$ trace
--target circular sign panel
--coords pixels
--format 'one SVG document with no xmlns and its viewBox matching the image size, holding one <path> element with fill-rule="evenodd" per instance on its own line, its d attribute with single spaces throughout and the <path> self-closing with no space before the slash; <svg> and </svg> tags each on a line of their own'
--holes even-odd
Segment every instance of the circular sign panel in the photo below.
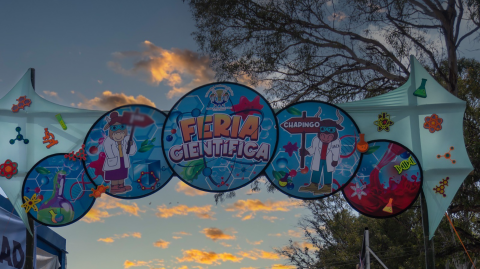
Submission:
<svg viewBox="0 0 480 269">
<path fill-rule="evenodd" d="M 294 104 L 283 109 L 277 113 L 277 119 L 279 123 L 279 136 L 277 149 L 271 163 L 266 170 L 266 174 L 271 183 L 281 191 L 289 196 L 301 199 L 316 199 L 330 195 L 342 189 L 351 179 L 355 175 L 363 155 L 356 150 L 360 131 L 353 120 L 345 111 L 331 104 L 315 101 L 308 101 Z"/>
<path fill-rule="evenodd" d="M 33 166 L 33 167 L 28 173 L 23 184 L 23 207 L 29 215 L 38 222 L 47 226 L 63 226 L 71 224 L 83 217 L 90 209 L 95 201 L 91 189 L 92 185 L 86 177 L 80 160 L 73 161 L 65 158 L 65 154 L 55 154 L 46 157 Z"/>
<path fill-rule="evenodd" d="M 423 179 L 422 169 L 418 160 L 411 151 L 402 145 L 396 142 L 385 140 L 375 140 L 368 143 L 369 149 L 365 154 L 356 176 L 343 190 L 344 197 L 351 206 L 360 213 L 370 217 L 379 218 L 393 217 L 405 211 L 414 203 L 420 192 Z"/>
<path fill-rule="evenodd" d="M 107 194 L 118 198 L 133 199 L 150 195 L 162 188 L 171 178 L 173 174 L 165 160 L 163 152 L 161 133 L 166 117 L 164 113 L 152 107 L 141 105 L 128 105 L 113 109 L 102 116 L 94 123 L 87 135 L 84 142 L 87 155 L 86 161 L 83 162 L 86 173 L 95 186 L 102 185 L 109 186 Z"/>
<path fill-rule="evenodd" d="M 195 188 L 210 192 L 223 192 L 235 190 L 248 184 L 258 177 L 269 162 L 275 150 L 277 139 L 276 119 L 273 111 L 268 102 L 254 90 L 242 85 L 233 83 L 214 83 L 197 88 L 187 94 L 177 102 L 170 112 L 162 135 L 165 155 L 171 167 L 184 182 Z"/>
</svg>

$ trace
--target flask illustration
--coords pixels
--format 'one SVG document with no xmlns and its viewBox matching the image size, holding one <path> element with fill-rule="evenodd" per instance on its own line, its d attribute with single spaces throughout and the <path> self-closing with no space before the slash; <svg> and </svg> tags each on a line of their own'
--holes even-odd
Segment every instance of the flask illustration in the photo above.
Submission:
<svg viewBox="0 0 480 269">
<path fill-rule="evenodd" d="M 427 79 L 422 79 L 422 81 L 420 87 L 412 94 L 415 96 L 423 98 L 426 98 L 427 96 L 425 87 Z"/>
<path fill-rule="evenodd" d="M 393 213 L 393 209 L 392 205 L 393 201 L 393 198 L 390 198 L 388 204 L 384 207 L 383 211 L 389 213 Z"/>
<path fill-rule="evenodd" d="M 46 224 L 56 225 L 60 225 L 65 224 L 71 222 L 74 218 L 74 210 L 72 204 L 68 200 L 63 197 L 66 177 L 66 171 L 61 170 L 56 173 L 53 182 L 53 191 L 51 197 L 43 203 L 40 207 L 37 215 L 37 219 L 42 222 Z"/>
<path fill-rule="evenodd" d="M 364 153 L 368 151 L 369 147 L 368 143 L 366 142 L 364 136 L 365 138 L 365 134 L 360 134 L 360 141 L 357 145 L 357 149 L 360 153 Z"/>
</svg>

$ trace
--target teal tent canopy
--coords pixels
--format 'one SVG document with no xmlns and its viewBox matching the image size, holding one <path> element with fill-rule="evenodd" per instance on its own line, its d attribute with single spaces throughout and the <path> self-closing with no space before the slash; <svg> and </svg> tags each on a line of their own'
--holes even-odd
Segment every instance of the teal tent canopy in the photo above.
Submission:
<svg viewBox="0 0 480 269">
<path fill-rule="evenodd" d="M 59 105 L 44 99 L 36 93 L 33 87 L 31 77 L 32 70 L 30 68 L 13 88 L 4 96 L 0 100 L 0 119 L 2 131 L 2 139 L 0 139 L 0 165 L 8 159 L 18 164 L 18 173 L 11 178 L 0 177 L 0 186 L 4 191 L 28 229 L 28 219 L 25 210 L 21 207 L 22 203 L 21 190 L 24 179 L 29 170 L 40 160 L 49 155 L 57 153 L 68 153 L 81 147 L 87 132 L 91 126 L 104 112 L 80 109 Z M 15 113 L 12 110 L 12 106 L 17 104 L 22 95 L 31 100 L 30 106 L 26 106 Z M 59 143 L 47 149 L 48 143 L 44 143 L 45 129 L 46 127 Z M 55 117 L 59 113 L 67 126 L 67 130 L 62 129 L 60 122 Z M 20 133 L 24 139 L 28 139 L 28 145 L 23 141 L 14 139 L 18 136 L 17 127 L 21 128 Z M 11 139 L 15 140 L 14 144 L 9 143 Z"/>
<path fill-rule="evenodd" d="M 421 65 L 412 55 L 410 59 L 411 72 L 408 81 L 400 87 L 388 93 L 375 97 L 338 105 L 350 114 L 365 135 L 365 140 L 384 139 L 392 140 L 401 143 L 412 151 L 420 161 L 424 172 L 423 191 L 427 203 L 430 238 L 432 238 L 447 209 L 463 181 L 473 168 L 466 151 L 463 135 L 463 120 L 466 102 L 451 94 L 438 83 Z M 374 121 L 378 119 L 378 115 L 384 112 L 388 113 L 394 124 L 390 128 L 390 132 L 378 131 Z M 432 132 L 424 126 L 427 117 L 431 118 L 434 113 L 444 121 L 436 123 L 442 126 L 441 130 Z M 441 188 L 442 184 L 444 193 L 439 193 L 433 189 Z M 425 90 L 426 98 L 421 97 L 422 91 L 422 86 Z M 440 183 L 444 180 L 448 180 L 448 186 Z"/>
</svg>

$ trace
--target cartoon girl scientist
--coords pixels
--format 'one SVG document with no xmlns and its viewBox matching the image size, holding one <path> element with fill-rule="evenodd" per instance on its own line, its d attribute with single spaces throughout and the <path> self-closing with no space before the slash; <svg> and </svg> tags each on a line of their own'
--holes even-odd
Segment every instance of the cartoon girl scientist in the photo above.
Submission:
<svg viewBox="0 0 480 269">
<path fill-rule="evenodd" d="M 111 115 L 106 117 L 107 123 L 103 129 L 108 131 L 108 136 L 103 143 L 106 157 L 103 167 L 103 171 L 105 172 L 104 180 L 111 183 L 110 192 L 112 194 L 120 194 L 129 192 L 133 187 L 124 185 L 125 180 L 128 176 L 129 169 L 131 165 L 129 156 L 133 156 L 137 151 L 136 143 L 132 140 L 130 142 L 130 150 L 129 154 L 126 153 L 130 137 L 128 134 L 127 125 L 123 122 L 123 117 L 118 114 L 119 113 L 115 111 L 109 114 Z"/>
<path fill-rule="evenodd" d="M 344 119 L 337 108 L 336 113 L 338 119 L 335 121 L 331 119 L 320 119 L 320 129 L 318 135 L 313 138 L 310 147 L 304 150 L 304 156 L 309 155 L 313 155 L 311 163 L 311 170 L 312 172 L 309 185 L 305 186 L 301 186 L 298 190 L 300 192 L 311 192 L 315 195 L 322 194 L 327 194 L 332 192 L 332 184 L 333 174 L 339 162 L 341 144 L 338 131 L 342 131 L 344 128 L 341 124 Z M 324 185 L 319 190 L 319 186 L 323 175 Z M 321 113 L 321 108 L 320 108 L 316 115 L 318 117 Z"/>
</svg>

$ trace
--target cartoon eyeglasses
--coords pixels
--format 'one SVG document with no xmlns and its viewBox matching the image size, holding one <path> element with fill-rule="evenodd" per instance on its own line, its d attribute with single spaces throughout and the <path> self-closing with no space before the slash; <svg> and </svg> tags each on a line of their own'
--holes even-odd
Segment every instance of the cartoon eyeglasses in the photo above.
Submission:
<svg viewBox="0 0 480 269">
<path fill-rule="evenodd" d="M 320 127 L 320 132 L 322 132 L 335 133 L 336 129 L 335 127 Z"/>
<path fill-rule="evenodd" d="M 110 126 L 110 130 L 114 132 L 120 130 L 125 130 L 126 126 L 125 124 L 120 124 L 122 125 L 114 125 Z"/>
</svg>

